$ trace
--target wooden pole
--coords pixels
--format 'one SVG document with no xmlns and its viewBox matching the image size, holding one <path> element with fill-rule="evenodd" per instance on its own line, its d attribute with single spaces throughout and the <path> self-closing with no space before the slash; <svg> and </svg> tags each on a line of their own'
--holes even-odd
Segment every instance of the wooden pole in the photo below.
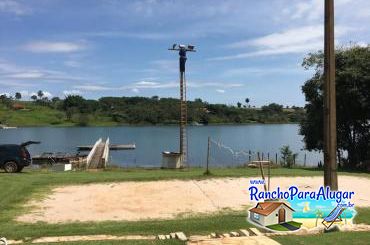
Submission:
<svg viewBox="0 0 370 245">
<path fill-rule="evenodd" d="M 264 191 L 267 191 L 266 183 L 265 180 L 264 173 L 262 165 L 260 158 L 260 154 L 259 152 L 257 153 L 260 169 L 262 178 L 264 181 Z"/>
<path fill-rule="evenodd" d="M 211 140 L 210 142 L 210 137 L 208 137 L 208 141 L 207 154 L 206 169 L 205 175 L 206 173 L 207 175 L 211 172 L 209 172 L 209 167 L 210 151 L 210 146 Z"/>
<path fill-rule="evenodd" d="M 275 157 L 275 162 L 277 166 L 278 164 L 278 154 L 276 152 Z"/>
<path fill-rule="evenodd" d="M 334 0 L 325 0 L 325 15 L 324 50 L 324 75 L 325 79 L 324 86 L 324 154 L 324 185 L 330 187 L 332 191 L 338 189 L 336 155 L 337 140 L 336 129 L 336 104 L 335 71 L 335 57 L 334 34 Z"/>
<path fill-rule="evenodd" d="M 268 191 L 270 191 L 270 171 L 271 167 L 270 162 L 268 159 Z"/>
</svg>

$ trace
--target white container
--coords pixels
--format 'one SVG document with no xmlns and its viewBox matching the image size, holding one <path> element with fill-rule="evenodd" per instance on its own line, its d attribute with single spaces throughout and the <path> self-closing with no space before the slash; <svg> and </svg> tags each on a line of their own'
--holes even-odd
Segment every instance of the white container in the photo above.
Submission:
<svg viewBox="0 0 370 245">
<path fill-rule="evenodd" d="M 71 171 L 72 169 L 72 164 L 53 164 L 51 169 L 54 171 Z"/>
<path fill-rule="evenodd" d="M 167 168 L 171 169 L 182 168 L 181 154 L 178 152 L 162 152 L 162 168 Z"/>
</svg>

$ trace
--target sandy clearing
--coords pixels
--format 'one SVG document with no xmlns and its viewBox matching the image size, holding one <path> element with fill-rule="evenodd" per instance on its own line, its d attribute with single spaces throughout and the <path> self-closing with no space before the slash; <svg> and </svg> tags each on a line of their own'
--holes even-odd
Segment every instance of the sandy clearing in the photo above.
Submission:
<svg viewBox="0 0 370 245">
<path fill-rule="evenodd" d="M 105 184 L 94 184 L 70 186 L 55 188 L 49 196 L 43 200 L 29 202 L 26 206 L 34 206 L 30 212 L 17 218 L 18 221 L 32 223 L 40 221 L 51 223 L 63 223 L 75 221 L 92 221 L 123 220 L 134 221 L 148 219 L 169 219 L 185 213 L 207 213 L 219 211 L 226 208 L 240 210 L 249 205 L 254 205 L 249 200 L 248 190 L 250 178 L 219 178 L 204 180 L 179 180 L 136 182 L 125 182 Z M 353 201 L 358 207 L 370 206 L 370 179 L 351 176 L 339 176 L 339 186 L 341 190 L 356 191 Z M 283 190 L 294 184 L 302 190 L 309 191 L 317 190 L 323 181 L 322 177 L 276 177 L 271 179 L 271 185 L 273 190 L 279 185 Z"/>
</svg>

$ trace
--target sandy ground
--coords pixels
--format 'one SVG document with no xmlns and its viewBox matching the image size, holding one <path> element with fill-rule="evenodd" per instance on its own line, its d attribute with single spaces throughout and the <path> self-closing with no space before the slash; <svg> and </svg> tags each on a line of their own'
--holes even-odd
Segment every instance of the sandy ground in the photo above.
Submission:
<svg viewBox="0 0 370 245">
<path fill-rule="evenodd" d="M 33 207 L 30 212 L 17 218 L 17 221 L 33 223 L 40 221 L 51 223 L 64 223 L 74 221 L 91 221 L 122 220 L 134 221 L 148 219 L 169 219 L 185 213 L 208 213 L 222 210 L 227 208 L 235 210 L 239 210 L 254 204 L 249 201 L 248 189 L 249 185 L 249 178 L 222 178 L 224 179 L 192 180 L 179 181 L 181 180 L 139 182 L 127 182 L 104 184 L 94 184 L 74 186 L 70 186 L 55 188 L 51 194 L 44 200 L 32 201 L 25 205 Z M 353 201 L 357 207 L 370 206 L 370 179 L 350 176 L 339 176 L 339 186 L 340 190 L 356 191 Z M 283 190 L 294 184 L 304 191 L 316 191 L 323 182 L 323 177 L 276 177 L 271 179 L 272 190 L 279 185 Z"/>
</svg>

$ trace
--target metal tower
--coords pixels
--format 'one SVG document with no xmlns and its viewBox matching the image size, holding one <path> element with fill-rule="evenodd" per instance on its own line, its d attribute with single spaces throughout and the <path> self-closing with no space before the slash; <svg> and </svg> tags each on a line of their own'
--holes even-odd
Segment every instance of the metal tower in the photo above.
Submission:
<svg viewBox="0 0 370 245">
<path fill-rule="evenodd" d="M 170 50 L 179 52 L 179 60 L 180 82 L 180 138 L 179 151 L 181 155 L 181 162 L 183 166 L 187 163 L 187 134 L 186 130 L 187 122 L 187 107 L 186 88 L 185 65 L 187 59 L 186 54 L 188 52 L 196 52 L 194 45 L 181 45 L 173 44 L 172 48 L 168 49 Z"/>
</svg>

